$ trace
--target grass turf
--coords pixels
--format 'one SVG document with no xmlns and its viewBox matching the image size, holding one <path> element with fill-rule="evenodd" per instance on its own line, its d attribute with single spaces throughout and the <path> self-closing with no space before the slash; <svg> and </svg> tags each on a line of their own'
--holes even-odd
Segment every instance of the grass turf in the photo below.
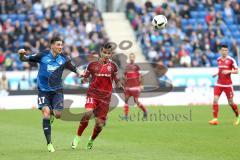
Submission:
<svg viewBox="0 0 240 160">
<path fill-rule="evenodd" d="M 234 114 L 229 107 L 221 107 L 219 117 L 220 125 L 216 126 L 210 126 L 207 121 L 211 119 L 212 108 L 207 106 L 189 107 L 175 107 L 149 107 L 149 113 L 148 121 L 141 121 L 142 114 L 138 108 L 131 108 L 130 113 L 131 119 L 127 122 L 121 120 L 122 108 L 118 108 L 112 111 L 109 115 L 106 127 L 95 142 L 92 150 L 85 150 L 86 143 L 92 131 L 93 125 L 93 121 L 91 121 L 88 127 L 82 136 L 80 144 L 76 150 L 71 150 L 71 142 L 76 132 L 79 121 L 72 122 L 59 120 L 55 120 L 52 131 L 52 138 L 56 151 L 53 153 L 48 153 L 41 125 L 41 113 L 37 110 L 0 110 L 0 160 L 19 160 L 17 159 L 31 160 L 35 159 L 40 160 L 66 160 L 64 159 L 75 160 L 83 159 L 86 160 L 134 160 L 138 159 L 151 160 L 157 160 L 161 159 L 168 160 L 177 160 L 181 159 L 188 160 L 204 160 L 208 159 L 215 160 L 238 160 L 240 155 L 239 148 L 240 140 L 239 136 L 240 132 L 240 126 L 233 126 Z M 70 111 L 76 114 L 84 110 L 74 109 Z"/>
</svg>

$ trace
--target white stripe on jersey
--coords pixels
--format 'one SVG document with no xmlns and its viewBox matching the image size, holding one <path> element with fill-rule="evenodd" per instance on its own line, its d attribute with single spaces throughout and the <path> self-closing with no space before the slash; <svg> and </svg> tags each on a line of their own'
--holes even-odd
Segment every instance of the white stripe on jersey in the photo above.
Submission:
<svg viewBox="0 0 240 160">
<path fill-rule="evenodd" d="M 224 87 L 232 87 L 233 85 L 232 84 L 228 85 L 225 85 L 216 83 L 215 86 Z"/>
<path fill-rule="evenodd" d="M 227 56 L 227 58 L 231 59 L 233 62 L 233 64 L 232 64 L 234 68 L 235 69 L 239 68 L 238 67 L 236 62 L 235 59 L 230 56 Z"/>
</svg>

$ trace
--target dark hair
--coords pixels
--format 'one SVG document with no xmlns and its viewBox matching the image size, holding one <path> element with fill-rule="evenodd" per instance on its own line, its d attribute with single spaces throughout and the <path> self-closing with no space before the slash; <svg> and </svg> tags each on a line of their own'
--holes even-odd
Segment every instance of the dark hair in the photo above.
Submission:
<svg viewBox="0 0 240 160">
<path fill-rule="evenodd" d="M 104 49 L 108 49 L 108 50 L 112 49 L 112 47 L 111 43 L 105 43 L 103 46 Z"/>
<path fill-rule="evenodd" d="M 229 47 L 225 44 L 221 44 L 220 47 L 221 48 L 227 48 Z"/>
<path fill-rule="evenodd" d="M 52 44 L 53 44 L 57 41 L 61 41 L 63 40 L 59 37 L 53 37 L 50 42 Z"/>
<path fill-rule="evenodd" d="M 116 44 L 112 42 L 108 42 L 104 44 L 103 44 L 101 48 L 102 50 L 103 48 L 107 50 L 114 51 L 115 47 L 116 49 Z"/>
</svg>

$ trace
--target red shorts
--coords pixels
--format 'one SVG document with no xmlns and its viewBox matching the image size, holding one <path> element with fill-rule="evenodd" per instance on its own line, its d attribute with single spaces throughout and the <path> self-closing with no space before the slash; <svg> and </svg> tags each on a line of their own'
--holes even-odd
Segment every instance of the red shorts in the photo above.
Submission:
<svg viewBox="0 0 240 160">
<path fill-rule="evenodd" d="M 93 112 L 95 116 L 96 117 L 105 121 L 106 120 L 109 109 L 109 105 L 110 101 L 103 100 L 99 99 L 97 99 L 87 96 L 86 101 L 85 108 L 88 109 L 93 109 Z"/>
<path fill-rule="evenodd" d="M 125 91 L 124 93 L 126 97 L 130 97 L 133 96 L 134 98 L 138 98 L 140 96 L 141 88 L 139 87 L 127 87 L 126 86 Z"/>
<path fill-rule="evenodd" d="M 215 86 L 214 89 L 214 96 L 219 96 L 220 98 L 221 93 L 224 92 L 225 92 L 225 94 L 229 100 L 230 99 L 233 98 L 233 94 L 234 96 L 233 91 L 233 87 L 227 87 Z"/>
</svg>

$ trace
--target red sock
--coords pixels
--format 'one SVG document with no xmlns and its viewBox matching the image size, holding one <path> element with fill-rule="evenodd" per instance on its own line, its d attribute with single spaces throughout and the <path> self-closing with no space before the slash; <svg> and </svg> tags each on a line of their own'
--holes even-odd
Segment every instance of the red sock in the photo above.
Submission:
<svg viewBox="0 0 240 160">
<path fill-rule="evenodd" d="M 233 104 L 231 105 L 233 112 L 234 110 L 234 112 L 236 116 L 237 118 L 239 114 L 238 110 L 238 108 L 237 104 Z"/>
<path fill-rule="evenodd" d="M 102 127 L 100 127 L 97 125 L 95 125 L 91 138 L 92 140 L 96 140 L 95 139 L 99 134 L 102 130 Z"/>
<path fill-rule="evenodd" d="M 85 117 L 83 117 L 80 123 L 77 133 L 78 136 L 81 136 L 86 127 L 88 126 L 89 118 Z"/>
<path fill-rule="evenodd" d="M 218 118 L 219 105 L 217 104 L 213 104 L 213 116 L 214 118 Z"/>
<path fill-rule="evenodd" d="M 141 110 L 145 113 L 147 112 L 146 108 L 142 105 L 144 104 L 139 103 L 138 105 Z"/>
<path fill-rule="evenodd" d="M 125 116 L 128 116 L 129 111 L 129 107 L 128 104 L 125 104 L 124 107 L 124 112 Z"/>
</svg>

